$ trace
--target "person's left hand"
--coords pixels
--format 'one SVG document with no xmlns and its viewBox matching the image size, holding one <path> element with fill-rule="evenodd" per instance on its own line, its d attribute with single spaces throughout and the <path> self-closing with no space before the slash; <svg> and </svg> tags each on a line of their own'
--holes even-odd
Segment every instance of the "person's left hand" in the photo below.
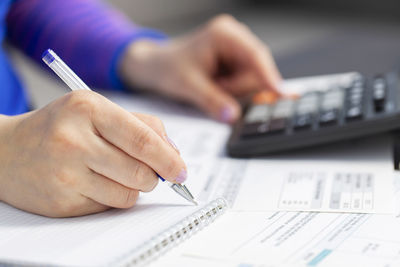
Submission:
<svg viewBox="0 0 400 267">
<path fill-rule="evenodd" d="M 260 90 L 269 90 L 278 93 L 278 88 L 281 81 L 281 77 L 269 50 L 247 27 L 228 15 L 220 15 L 199 29 L 182 37 L 159 44 L 144 40 L 132 43 L 124 54 L 120 67 L 120 73 L 125 82 L 135 87 L 139 87 L 156 91 L 171 98 L 188 102 L 198 107 L 213 117 L 224 122 L 233 122 L 239 117 L 241 112 L 239 104 L 235 98 L 251 94 Z"/>
</svg>

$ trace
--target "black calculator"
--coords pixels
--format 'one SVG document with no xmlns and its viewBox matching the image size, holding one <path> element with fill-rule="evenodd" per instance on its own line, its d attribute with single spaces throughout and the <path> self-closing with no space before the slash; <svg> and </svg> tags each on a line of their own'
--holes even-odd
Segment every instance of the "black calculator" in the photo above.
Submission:
<svg viewBox="0 0 400 267">
<path fill-rule="evenodd" d="M 234 126 L 228 142 L 228 155 L 235 157 L 244 157 L 259 156 L 349 139 L 400 129 L 400 96 L 399 71 L 394 71 L 389 73 L 368 77 L 358 73 L 351 74 L 344 83 L 330 83 L 324 88 L 316 88 L 303 93 L 295 99 L 281 99 L 273 103 L 256 103 L 252 102 L 244 107 L 244 112 L 242 117 Z"/>
</svg>

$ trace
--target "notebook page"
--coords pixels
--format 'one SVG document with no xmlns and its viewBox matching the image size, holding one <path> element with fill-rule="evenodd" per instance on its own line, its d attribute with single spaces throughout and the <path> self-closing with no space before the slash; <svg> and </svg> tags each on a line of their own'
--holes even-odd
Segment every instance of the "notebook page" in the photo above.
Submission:
<svg viewBox="0 0 400 267">
<path fill-rule="evenodd" d="M 71 266 L 94 266 L 112 265 L 123 255 L 129 255 L 133 249 L 140 246 L 151 238 L 161 233 L 180 222 L 184 218 L 201 209 L 204 203 L 199 206 L 194 206 L 173 198 L 164 198 L 164 203 L 158 202 L 152 198 L 150 194 L 146 194 L 134 208 L 125 210 L 114 209 L 103 213 L 75 218 L 66 218 L 60 219 L 48 218 L 27 213 L 13 208 L 0 202 L 0 263 L 4 262 Z M 160 199 L 160 194 L 170 194 L 165 190 L 171 190 L 166 186 L 158 186 L 158 193 L 152 194 Z"/>
</svg>

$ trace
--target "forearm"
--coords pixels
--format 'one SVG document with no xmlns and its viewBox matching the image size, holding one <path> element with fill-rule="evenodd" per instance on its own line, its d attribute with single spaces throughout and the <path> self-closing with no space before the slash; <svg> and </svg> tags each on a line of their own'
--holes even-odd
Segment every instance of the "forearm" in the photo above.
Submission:
<svg viewBox="0 0 400 267">
<path fill-rule="evenodd" d="M 55 50 L 74 71 L 86 81 L 91 87 L 114 88 L 121 87 L 118 71 L 121 56 L 125 50 L 126 46 L 137 39 L 158 39 L 163 38 L 163 34 L 150 30 L 141 28 L 131 23 L 126 17 L 99 1 L 93 0 L 54 0 L 50 1 L 44 0 L 19 0 L 13 4 L 7 17 L 8 35 L 12 42 L 35 60 L 40 61 L 42 52 L 48 48 Z"/>
</svg>

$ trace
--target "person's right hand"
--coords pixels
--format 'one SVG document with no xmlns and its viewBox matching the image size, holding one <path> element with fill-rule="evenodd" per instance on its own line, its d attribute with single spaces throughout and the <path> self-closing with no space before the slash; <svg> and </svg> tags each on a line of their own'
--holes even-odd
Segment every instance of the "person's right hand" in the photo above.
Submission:
<svg viewBox="0 0 400 267">
<path fill-rule="evenodd" d="M 128 208 L 134 205 L 138 197 L 139 191 L 147 192 L 152 190 L 158 183 L 157 173 L 170 182 L 183 182 L 187 175 L 185 163 L 167 137 L 162 122 L 153 116 L 141 114 L 131 114 L 105 98 L 93 92 L 81 90 L 70 93 L 39 110 L 13 117 L 0 116 L 0 200 L 23 210 L 51 217 L 63 217 L 84 215 L 102 211 L 111 207 L 120 208 Z"/>
</svg>

